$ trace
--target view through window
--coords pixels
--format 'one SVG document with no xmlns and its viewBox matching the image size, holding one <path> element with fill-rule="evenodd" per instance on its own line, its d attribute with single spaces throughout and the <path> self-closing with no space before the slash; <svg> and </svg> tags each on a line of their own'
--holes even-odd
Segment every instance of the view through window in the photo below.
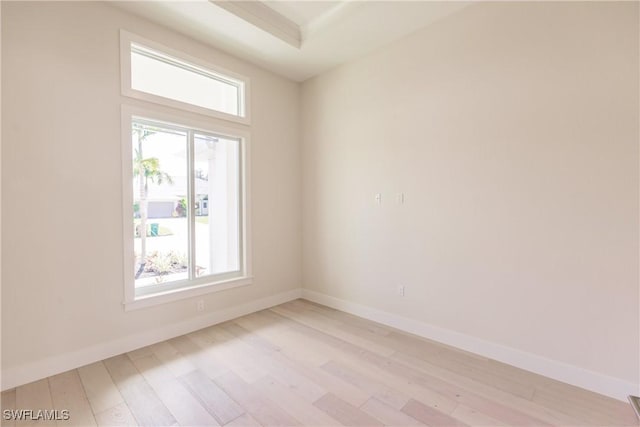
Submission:
<svg viewBox="0 0 640 427">
<path fill-rule="evenodd" d="M 140 118 L 133 118 L 131 131 L 133 206 L 132 231 L 134 235 L 134 272 L 136 295 L 142 295 L 218 279 L 238 277 L 242 273 L 241 241 L 241 139 L 229 137 Z"/>
</svg>

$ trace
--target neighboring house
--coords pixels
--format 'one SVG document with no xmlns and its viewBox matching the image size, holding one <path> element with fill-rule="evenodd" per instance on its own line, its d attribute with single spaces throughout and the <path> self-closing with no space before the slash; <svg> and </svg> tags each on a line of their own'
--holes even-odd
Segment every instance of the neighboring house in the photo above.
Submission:
<svg viewBox="0 0 640 427">
<path fill-rule="evenodd" d="M 178 216 L 176 209 L 181 199 L 186 198 L 187 190 L 187 178 L 183 176 L 172 177 L 173 184 L 164 183 L 160 185 L 150 182 L 148 189 L 148 206 L 147 210 L 149 219 L 160 218 L 169 218 Z M 196 216 L 208 215 L 208 205 L 209 181 L 199 178 L 195 178 L 196 192 L 198 201 L 196 207 Z M 139 202 L 139 194 L 134 193 L 136 202 Z"/>
<path fill-rule="evenodd" d="M 207 216 L 208 214 L 208 194 L 197 194 L 198 202 L 197 201 L 196 211 L 196 215 L 199 216 Z"/>
</svg>

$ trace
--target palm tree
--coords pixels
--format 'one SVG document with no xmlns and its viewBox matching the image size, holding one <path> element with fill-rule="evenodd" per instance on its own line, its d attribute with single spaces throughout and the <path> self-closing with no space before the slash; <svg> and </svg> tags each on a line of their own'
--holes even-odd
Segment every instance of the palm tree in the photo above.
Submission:
<svg viewBox="0 0 640 427">
<path fill-rule="evenodd" d="M 145 127 L 134 127 L 133 131 L 137 136 L 138 147 L 135 151 L 135 157 L 133 163 L 133 176 L 138 179 L 140 195 L 139 211 L 141 220 L 140 225 L 141 252 L 140 257 L 140 266 L 135 276 L 136 279 L 143 273 L 146 262 L 146 239 L 147 211 L 148 203 L 147 199 L 148 195 L 148 186 L 149 182 L 155 183 L 160 185 L 164 183 L 173 184 L 172 177 L 160 169 L 160 163 L 158 158 L 144 158 L 142 149 L 143 141 L 156 132 Z"/>
</svg>

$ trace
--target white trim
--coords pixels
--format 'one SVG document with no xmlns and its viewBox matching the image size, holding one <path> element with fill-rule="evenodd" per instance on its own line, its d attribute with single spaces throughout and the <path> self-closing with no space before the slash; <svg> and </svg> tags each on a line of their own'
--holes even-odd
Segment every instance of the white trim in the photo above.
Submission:
<svg viewBox="0 0 640 427">
<path fill-rule="evenodd" d="M 133 175 L 133 169 L 131 148 L 132 140 L 131 134 L 133 110 L 127 106 L 123 105 L 121 109 L 121 151 L 122 169 L 120 174 L 122 181 L 122 226 L 123 234 L 122 238 L 123 258 L 123 266 L 124 302 L 135 301 L 135 289 L 133 285 L 129 286 L 132 279 L 131 277 L 134 271 L 132 267 L 135 262 L 135 255 L 133 242 L 131 242 L 133 231 L 132 227 L 133 209 L 132 203 L 133 197 L 133 190 L 130 179 Z"/>
<path fill-rule="evenodd" d="M 323 31 L 327 31 L 330 27 L 336 25 L 350 15 L 354 15 L 361 12 L 362 7 L 366 6 L 365 2 L 359 1 L 346 1 L 338 3 L 333 7 L 306 23 L 300 26 L 301 37 L 303 41 L 310 39 Z"/>
<path fill-rule="evenodd" d="M 243 222 L 241 227 L 242 259 L 242 266 L 245 276 L 249 277 L 253 277 L 252 262 L 252 230 L 251 177 L 251 140 L 249 131 L 236 134 L 242 136 L 243 142 L 240 147 L 241 164 L 240 168 L 241 178 L 240 183 L 242 187 L 241 190 L 243 197 L 241 197 L 241 218 Z"/>
<path fill-rule="evenodd" d="M 146 346 L 192 332 L 202 328 L 230 320 L 300 298 L 301 294 L 301 288 L 288 291 L 189 319 L 185 320 L 180 323 L 165 325 L 149 331 L 129 335 L 107 342 L 32 362 L 2 370 L 2 391 L 73 369 Z"/>
<path fill-rule="evenodd" d="M 251 284 L 252 276 L 251 194 L 250 155 L 251 151 L 250 132 L 248 127 L 243 125 L 229 126 L 229 123 L 209 118 L 203 119 L 189 112 L 169 112 L 164 109 L 149 107 L 142 107 L 123 104 L 121 110 L 122 201 L 123 257 L 124 310 L 127 311 L 180 300 L 207 293 L 220 291 Z M 128 177 L 132 177 L 131 138 L 132 117 L 137 116 L 166 123 L 240 140 L 240 186 L 241 218 L 243 227 L 241 231 L 241 261 L 242 271 L 240 277 L 224 278 L 218 277 L 216 282 L 208 282 L 201 280 L 193 280 L 184 287 L 154 294 L 136 297 L 132 273 L 134 260 L 133 237 L 130 221 L 133 216 L 133 190 Z"/>
<path fill-rule="evenodd" d="M 175 125 L 182 128 L 186 127 L 190 127 L 204 132 L 213 133 L 234 138 L 239 137 L 249 139 L 251 127 L 245 124 L 232 123 L 223 119 L 213 118 L 187 111 L 174 109 L 152 104 L 137 105 L 123 103 L 121 106 L 122 113 L 137 116 L 153 115 L 153 119 Z M 215 131 L 210 130 L 215 128 Z"/>
<path fill-rule="evenodd" d="M 264 4 L 260 2 L 247 1 L 209 0 L 214 4 L 270 34 L 294 47 L 300 49 L 302 42 L 301 31 L 298 25 L 283 15 Z"/>
<path fill-rule="evenodd" d="M 309 290 L 302 289 L 302 298 L 404 331 L 489 358 L 557 380 L 626 402 L 628 395 L 638 394 L 640 386 L 627 381 L 558 361 L 457 332 L 432 325 L 398 315 Z"/>
<path fill-rule="evenodd" d="M 124 302 L 125 311 L 129 311 L 181 300 L 210 293 L 246 286 L 252 284 L 253 277 L 244 277 L 223 281 L 217 282 L 178 288 L 163 292 L 143 296 L 139 296 L 133 300 Z"/>
<path fill-rule="evenodd" d="M 120 34 L 120 59 L 121 93 L 124 96 L 170 107 L 237 123 L 250 124 L 251 120 L 250 95 L 250 79 L 247 77 L 172 48 L 121 29 Z M 180 60 L 206 69 L 242 83 L 239 107 L 242 115 L 235 115 L 195 105 L 133 89 L 131 83 L 131 42 L 153 49 Z"/>
</svg>

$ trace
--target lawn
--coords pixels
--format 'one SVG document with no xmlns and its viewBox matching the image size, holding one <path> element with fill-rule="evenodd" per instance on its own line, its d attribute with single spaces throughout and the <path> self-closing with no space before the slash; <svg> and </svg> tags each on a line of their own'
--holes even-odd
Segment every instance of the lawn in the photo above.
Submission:
<svg viewBox="0 0 640 427">
<path fill-rule="evenodd" d="M 195 221 L 198 223 L 205 224 L 209 224 L 209 216 L 207 215 L 203 216 L 197 216 L 195 217 Z"/>
<path fill-rule="evenodd" d="M 159 231 L 158 236 L 169 236 L 174 234 L 172 229 L 162 224 L 159 224 Z M 195 217 L 195 222 L 200 224 L 209 225 L 209 215 Z M 148 231 L 150 228 L 150 224 L 155 223 L 159 223 L 162 221 L 156 221 L 153 219 L 147 219 L 147 225 Z M 134 221 L 134 225 L 137 226 L 140 222 L 140 218 L 135 218 Z M 150 235 L 150 231 L 149 230 L 147 234 L 148 237 L 156 237 Z M 181 219 L 179 218 L 170 218 L 173 219 Z"/>
</svg>

